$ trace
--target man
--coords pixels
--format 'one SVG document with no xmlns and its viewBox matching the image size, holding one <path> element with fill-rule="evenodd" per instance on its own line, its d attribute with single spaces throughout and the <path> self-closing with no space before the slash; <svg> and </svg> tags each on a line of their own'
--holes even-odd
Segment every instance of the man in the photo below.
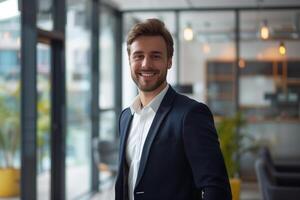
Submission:
<svg viewBox="0 0 300 200">
<path fill-rule="evenodd" d="M 132 105 L 121 113 L 119 122 L 120 142 L 120 156 L 119 171 L 116 182 L 115 195 L 116 200 L 194 200 L 198 199 L 213 200 L 224 200 L 231 199 L 230 187 L 213 120 L 213 116 L 207 106 L 175 92 L 166 80 L 167 73 L 172 64 L 173 48 L 173 38 L 162 22 L 156 19 L 149 19 L 144 22 L 136 24 L 131 30 L 127 39 L 127 47 L 132 78 L 139 90 L 139 94 L 134 101 Z"/>
</svg>

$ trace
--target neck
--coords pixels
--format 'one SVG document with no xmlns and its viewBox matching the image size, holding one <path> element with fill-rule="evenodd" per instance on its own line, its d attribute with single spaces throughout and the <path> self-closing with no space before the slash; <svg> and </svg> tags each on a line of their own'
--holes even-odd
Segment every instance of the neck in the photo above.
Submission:
<svg viewBox="0 0 300 200">
<path fill-rule="evenodd" d="M 161 84 L 158 88 L 153 91 L 143 91 L 139 90 L 139 94 L 141 102 L 143 107 L 148 105 L 151 101 L 154 98 L 167 86 L 167 82 L 163 82 L 165 83 Z"/>
</svg>

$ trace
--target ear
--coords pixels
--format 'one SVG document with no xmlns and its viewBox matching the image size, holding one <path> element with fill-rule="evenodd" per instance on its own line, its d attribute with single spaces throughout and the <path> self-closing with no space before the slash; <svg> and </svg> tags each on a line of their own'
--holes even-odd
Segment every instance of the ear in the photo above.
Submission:
<svg viewBox="0 0 300 200">
<path fill-rule="evenodd" d="M 168 65 L 168 69 L 170 69 L 172 66 L 172 57 L 170 58 L 168 58 L 167 65 Z"/>
</svg>

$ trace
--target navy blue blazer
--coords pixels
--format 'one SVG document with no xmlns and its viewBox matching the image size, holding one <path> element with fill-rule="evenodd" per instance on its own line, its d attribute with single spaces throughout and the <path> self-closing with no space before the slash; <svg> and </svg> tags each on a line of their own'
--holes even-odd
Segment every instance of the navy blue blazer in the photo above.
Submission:
<svg viewBox="0 0 300 200">
<path fill-rule="evenodd" d="M 231 192 L 223 157 L 221 153 L 212 114 L 207 106 L 175 92 L 170 86 L 155 116 L 149 131 L 143 148 L 138 175 L 134 191 L 135 200 L 197 200 L 201 199 L 208 200 L 227 200 L 231 199 Z M 119 121 L 120 144 L 119 171 L 117 177 L 115 188 L 115 200 L 128 200 L 128 167 L 126 159 L 126 141 L 130 131 L 130 127 L 133 116 L 129 108 L 126 108 L 121 114 Z"/>
</svg>

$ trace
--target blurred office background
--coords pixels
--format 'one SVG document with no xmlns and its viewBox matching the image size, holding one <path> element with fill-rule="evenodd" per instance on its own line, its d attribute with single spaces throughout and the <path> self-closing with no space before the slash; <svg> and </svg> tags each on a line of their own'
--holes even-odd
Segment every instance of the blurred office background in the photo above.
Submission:
<svg viewBox="0 0 300 200">
<path fill-rule="evenodd" d="M 117 125 L 118 116 L 122 109 L 128 106 L 138 91 L 131 80 L 126 49 L 126 35 L 133 24 L 148 18 L 158 18 L 164 21 L 173 36 L 175 44 L 175 54 L 173 58 L 173 65 L 168 75 L 168 82 L 180 92 L 207 104 L 213 112 L 216 125 L 220 133 L 220 141 L 223 146 L 227 138 L 234 152 L 227 151 L 230 161 L 231 175 L 241 181 L 240 199 L 249 200 L 264 199 L 255 168 L 255 163 L 260 156 L 260 148 L 266 146 L 275 162 L 300 162 L 300 68 L 300 2 L 296 0 L 281 1 L 277 0 L 223 0 L 89 0 L 0 0 L 0 200 L 13 199 L 35 200 L 114 199 L 113 188 L 117 165 L 118 138 Z M 225 137 L 230 129 L 232 138 Z"/>
</svg>

